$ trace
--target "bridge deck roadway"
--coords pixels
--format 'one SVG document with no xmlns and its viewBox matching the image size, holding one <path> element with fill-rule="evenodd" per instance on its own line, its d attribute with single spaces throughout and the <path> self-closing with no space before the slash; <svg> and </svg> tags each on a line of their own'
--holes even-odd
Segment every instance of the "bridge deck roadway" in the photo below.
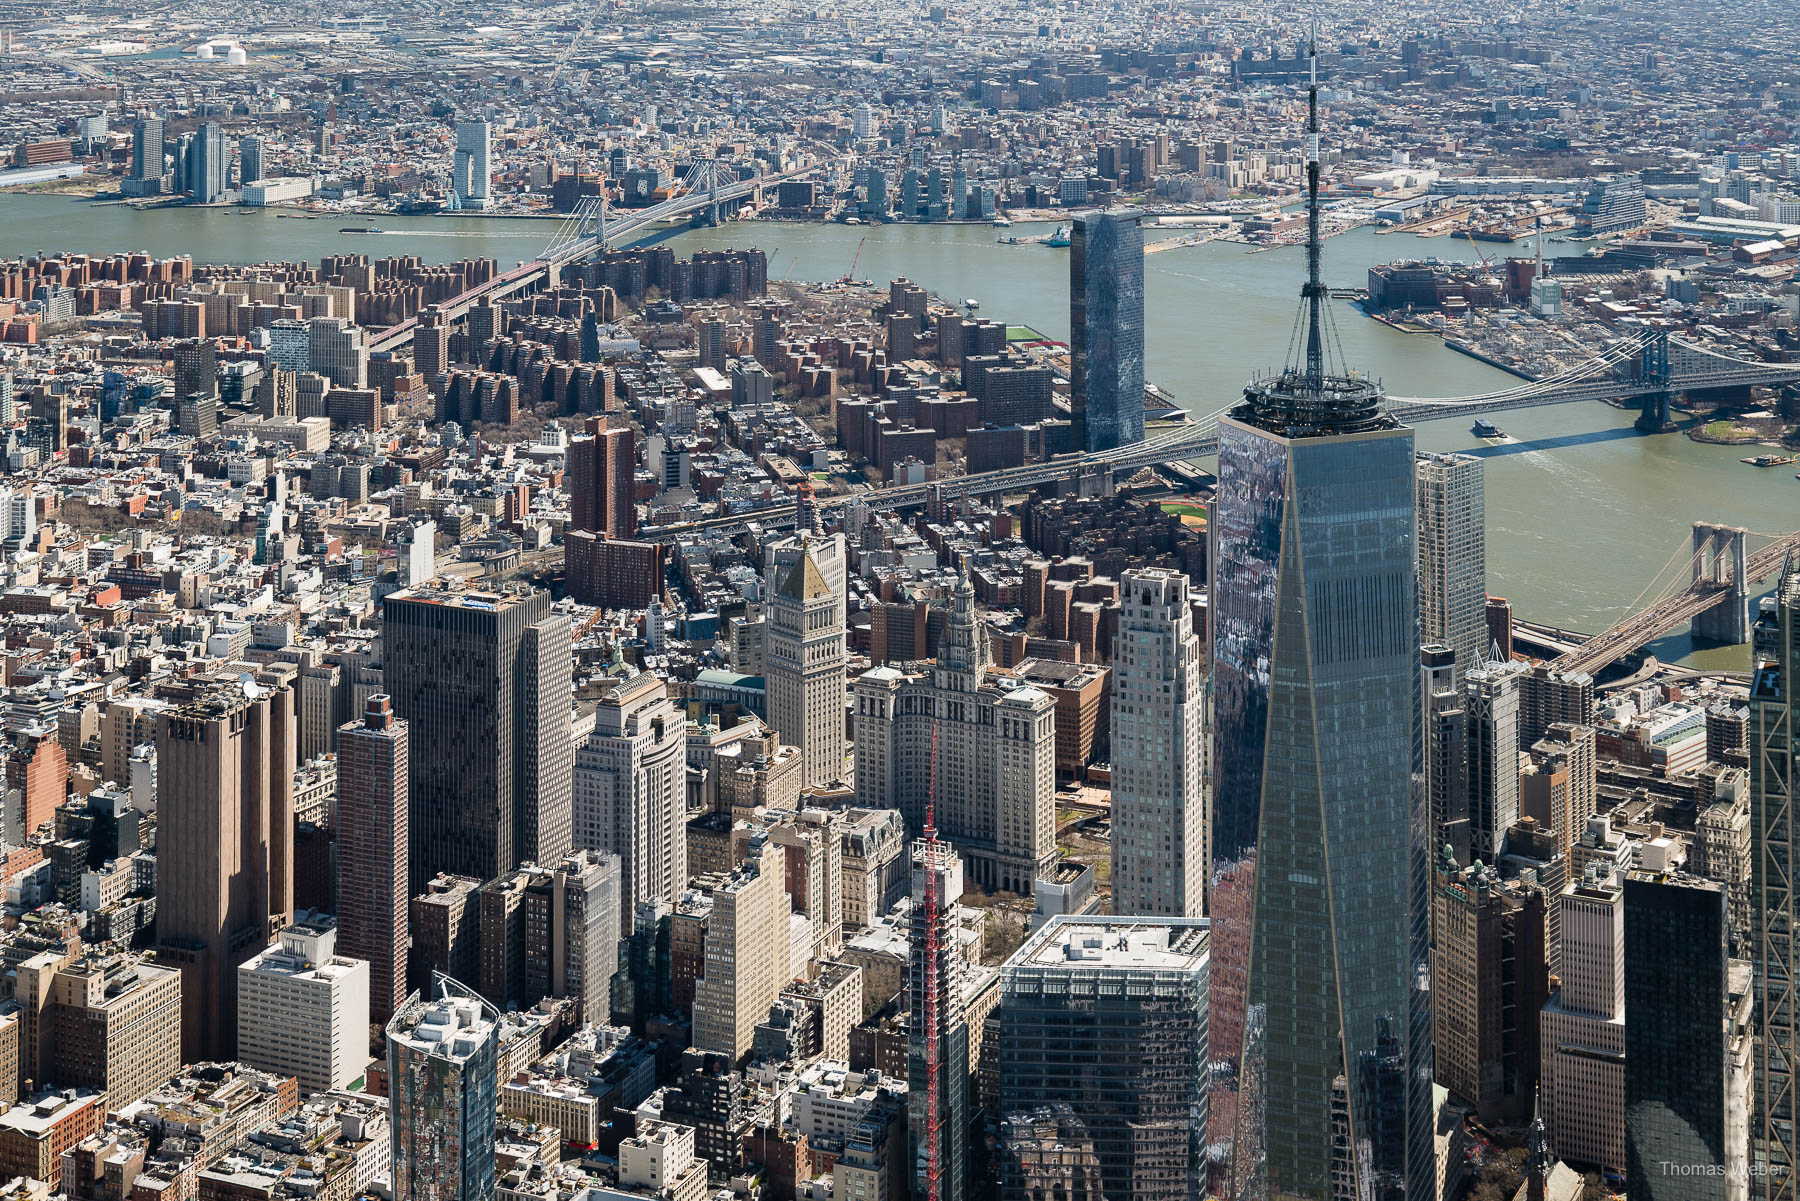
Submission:
<svg viewBox="0 0 1800 1201">
<path fill-rule="evenodd" d="M 1732 589 L 1730 584 L 1702 583 L 1629 616 L 1578 648 L 1554 660 L 1551 665 L 1557 671 L 1594 673 L 1695 617 L 1716 603 Z M 1800 533 L 1792 533 L 1747 556 L 1746 577 L 1751 584 L 1771 578 L 1779 571 L 1787 554 L 1800 547 Z"/>
</svg>

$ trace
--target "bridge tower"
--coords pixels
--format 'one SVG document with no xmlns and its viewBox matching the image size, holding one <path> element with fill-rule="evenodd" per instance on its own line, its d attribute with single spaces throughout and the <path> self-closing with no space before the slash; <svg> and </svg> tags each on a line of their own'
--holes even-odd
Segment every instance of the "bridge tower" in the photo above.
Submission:
<svg viewBox="0 0 1800 1201">
<path fill-rule="evenodd" d="M 1745 529 L 1695 522 L 1692 528 L 1693 552 L 1693 585 L 1696 589 L 1724 584 L 1727 588 L 1716 603 L 1692 619 L 1694 637 L 1725 645 L 1735 645 L 1748 641 L 1750 625 L 1748 578 Z"/>
<path fill-rule="evenodd" d="M 1668 386 L 1671 380 L 1668 338 L 1667 330 L 1657 329 L 1646 333 L 1639 357 L 1639 380 L 1665 385 L 1661 389 L 1643 397 L 1641 414 L 1635 423 L 1636 429 L 1656 433 L 1671 431 L 1675 428 L 1671 413 L 1672 390 Z"/>
<path fill-rule="evenodd" d="M 597 256 L 606 250 L 607 197 L 603 191 L 599 196 L 585 198 L 578 203 L 576 240 L 592 237 L 594 241 L 593 255 Z"/>
<path fill-rule="evenodd" d="M 702 177 L 695 180 L 696 191 L 703 182 L 708 196 L 707 205 L 696 210 L 690 222 L 693 227 L 715 227 L 722 223 L 722 213 L 718 196 L 719 188 L 719 162 L 716 153 L 697 165 Z"/>
</svg>

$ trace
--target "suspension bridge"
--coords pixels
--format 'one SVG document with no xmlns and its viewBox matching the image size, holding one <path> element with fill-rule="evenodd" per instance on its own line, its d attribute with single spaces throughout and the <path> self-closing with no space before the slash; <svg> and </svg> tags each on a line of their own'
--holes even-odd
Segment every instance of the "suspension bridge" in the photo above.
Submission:
<svg viewBox="0 0 1800 1201">
<path fill-rule="evenodd" d="M 609 246 L 637 236 L 653 225 L 698 213 L 703 224 L 717 224 L 731 207 L 775 185 L 832 168 L 836 160 L 827 157 L 782 171 L 746 179 L 728 178 L 718 158 L 697 159 L 667 198 L 648 207 L 626 210 L 623 216 L 610 215 L 603 198 L 585 198 L 556 231 L 540 255 L 435 306 L 450 320 L 460 319 L 478 302 L 498 300 L 554 281 L 562 267 L 602 251 Z M 417 327 L 416 317 L 372 333 L 368 342 L 370 351 L 391 351 L 411 342 Z"/>
<path fill-rule="evenodd" d="M 1751 586 L 1778 575 L 1787 556 L 1800 548 L 1800 533 L 1766 534 L 1703 522 L 1693 523 L 1691 541 L 1678 547 L 1620 620 L 1604 631 L 1554 659 L 1550 665 L 1557 671 L 1595 673 L 1691 620 L 1695 637 L 1723 645 L 1735 645 L 1748 641 L 1751 620 L 1749 601 Z M 1752 553 L 1746 549 L 1752 537 L 1766 543 Z"/>
</svg>

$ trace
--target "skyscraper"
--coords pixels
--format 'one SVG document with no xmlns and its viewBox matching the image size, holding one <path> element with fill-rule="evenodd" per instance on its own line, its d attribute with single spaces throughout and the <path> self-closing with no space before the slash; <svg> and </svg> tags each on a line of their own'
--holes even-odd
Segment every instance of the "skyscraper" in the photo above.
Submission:
<svg viewBox="0 0 1800 1201">
<path fill-rule="evenodd" d="M 613 852 L 622 860 L 621 913 L 630 916 L 640 902 L 660 899 L 673 905 L 687 884 L 685 718 L 668 697 L 663 681 L 651 673 L 642 673 L 603 693 L 597 706 L 593 732 L 576 753 L 572 787 L 573 836 L 576 847 Z"/>
<path fill-rule="evenodd" d="M 1597 867 L 1581 880 L 1570 884 L 1558 899 L 1563 949 L 1559 988 L 1544 1006 L 1540 1019 L 1540 1111 L 1558 1153 L 1570 1161 L 1593 1164 L 1615 1173 L 1624 1172 L 1624 1079 L 1625 1045 L 1624 980 L 1624 908 L 1621 882 Z"/>
<path fill-rule="evenodd" d="M 1144 253 L 1140 209 L 1112 208 L 1078 213 L 1072 223 L 1070 251 L 1071 354 L 1070 363 L 1073 440 L 1075 448 L 1090 451 L 1110 449 L 1144 440 Z"/>
<path fill-rule="evenodd" d="M 1793 1201 L 1797 1193 L 1793 1171 L 1800 1167 L 1800 1132 L 1796 1132 L 1796 1087 L 1800 1085 L 1800 996 L 1796 993 L 1795 956 L 1800 953 L 1794 914 L 1796 900 L 1793 882 L 1800 871 L 1800 843 L 1793 814 L 1797 693 L 1800 689 L 1800 563 L 1791 557 L 1784 564 L 1776 596 L 1766 601 L 1752 630 L 1752 680 L 1750 702 L 1751 905 L 1758 1053 L 1753 1151 L 1760 1169 L 1758 1189 L 1767 1201 Z"/>
<path fill-rule="evenodd" d="M 211 204 L 222 199 L 227 188 L 227 173 L 228 155 L 222 126 L 215 122 L 206 122 L 201 125 L 195 135 L 189 154 L 187 188 L 196 203 Z"/>
<path fill-rule="evenodd" d="M 553 866 L 520 869 L 528 877 L 520 903 L 524 936 L 524 990 L 520 1004 L 530 1004 L 545 996 L 579 999 L 578 1020 L 603 1023 L 611 1014 L 611 980 L 618 967 L 619 943 L 623 929 L 619 904 L 619 858 L 602 851 L 583 850 L 572 853 Z"/>
<path fill-rule="evenodd" d="M 636 531 L 635 491 L 635 438 L 630 428 L 601 426 L 591 435 L 570 440 L 567 455 L 568 476 L 567 485 L 571 499 L 571 525 L 575 530 L 602 533 L 612 539 L 629 539 Z"/>
<path fill-rule="evenodd" d="M 1468 739 L 1468 787 L 1472 858 L 1492 865 L 1504 849 L 1506 833 L 1519 818 L 1519 682 L 1526 668 L 1520 663 L 1495 663 L 1464 672 L 1464 702 Z"/>
<path fill-rule="evenodd" d="M 722 373 L 726 370 L 727 358 L 725 347 L 726 324 L 724 320 L 715 317 L 700 319 L 696 325 L 697 334 L 698 366 Z"/>
<path fill-rule="evenodd" d="M 920 1201 L 963 1201 L 967 1193 L 966 1153 L 969 1097 L 969 1035 L 965 989 L 965 959 L 956 949 L 957 903 L 964 891 L 962 862 L 953 849 L 928 828 L 926 837 L 913 843 L 909 851 L 911 878 L 910 952 L 906 978 L 909 1019 L 907 1035 L 908 1130 L 912 1196 Z M 935 1097 L 929 1080 L 936 1075 Z"/>
<path fill-rule="evenodd" d="M 394 593 L 383 604 L 384 682 L 397 714 L 409 723 L 410 890 L 416 894 L 439 872 L 491 880 L 527 859 L 552 863 L 567 850 L 570 753 L 568 619 L 551 611 L 548 594 L 533 590 L 500 593 L 456 592 L 423 588 Z"/>
<path fill-rule="evenodd" d="M 1207 841 L 1206 753 L 1199 641 L 1194 631 L 1186 575 L 1148 567 L 1123 574 L 1118 632 L 1114 643 L 1111 706 L 1112 763 L 1112 909 L 1116 914 L 1192 918 L 1206 914 L 1205 885 L 1212 866 Z"/>
<path fill-rule="evenodd" d="M 556 863 L 572 848 L 572 773 L 574 758 L 572 727 L 573 628 L 567 616 L 556 614 L 528 625 L 522 637 L 523 667 L 521 690 L 523 740 L 520 745 L 524 804 L 520 816 L 518 853 L 522 859 L 542 864 Z"/>
<path fill-rule="evenodd" d="M 1484 461 L 1466 454 L 1421 454 L 1417 463 L 1417 490 L 1421 629 L 1423 642 L 1446 645 L 1454 649 L 1459 672 L 1487 659 Z"/>
<path fill-rule="evenodd" d="M 802 754 L 801 788 L 821 787 L 843 778 L 846 671 L 845 633 L 839 601 L 810 554 L 802 553 L 769 600 L 765 649 L 768 721 L 787 743 L 798 747 Z"/>
<path fill-rule="evenodd" d="M 255 134 L 246 134 L 240 140 L 240 183 L 245 184 L 256 182 L 262 179 L 264 171 L 263 154 L 264 148 L 262 138 Z"/>
<path fill-rule="evenodd" d="M 407 951 L 409 944 L 409 725 L 395 715 L 387 694 L 369 696 L 362 720 L 342 726 L 338 740 L 338 947 L 345 956 L 367 961 L 370 969 L 369 1004 L 372 1018 L 381 1022 L 392 1016 L 406 996 Z"/>
<path fill-rule="evenodd" d="M 1421 767 L 1413 438 L 1383 407 L 1383 393 L 1368 379 L 1326 359 L 1326 288 L 1320 272 L 1316 85 L 1310 99 L 1308 280 L 1303 291 L 1304 362 L 1248 386 L 1242 402 L 1220 421 L 1219 479 L 1212 532 L 1211 631 L 1214 705 L 1214 889 L 1249 890 L 1247 988 L 1243 996 L 1214 995 L 1243 1025 L 1229 1191 L 1325 1200 L 1336 1188 L 1428 1198 L 1433 1175 L 1429 1064 L 1428 943 L 1425 816 L 1414 784 Z"/>
<path fill-rule="evenodd" d="M 1752 988 L 1750 963 L 1729 959 L 1725 887 L 1714 880 L 1648 871 L 1632 871 L 1624 883 L 1625 1123 L 1626 1191 L 1636 1201 L 1694 1201 L 1741 1196 L 1748 1169 Z M 1671 1172 L 1668 1165 L 1705 1165 L 1705 1172 Z"/>
<path fill-rule="evenodd" d="M 160 180 L 165 173 L 166 161 L 165 142 L 166 134 L 164 121 L 161 117 L 145 116 L 137 118 L 133 128 L 133 148 L 130 178 L 134 180 Z"/>
<path fill-rule="evenodd" d="M 1000 1106 L 1005 1117 L 1062 1102 L 1096 1151 L 1102 1195 L 1114 1201 L 1185 1201 L 1200 1194 L 1206 1175 L 1204 1151 L 1207 1106 L 1208 922 L 1192 919 L 1153 921 L 1057 916 L 1032 935 L 1002 967 L 999 1019 Z M 1026 1201 L 1023 1191 L 1004 1187 L 1005 1201 Z"/>
<path fill-rule="evenodd" d="M 159 878 L 172 884 L 158 894 L 157 933 L 160 961 L 182 971 L 182 1062 L 234 1058 L 236 969 L 291 920 L 293 905 L 293 782 L 297 745 L 294 692 L 285 678 L 272 685 L 249 680 L 205 686 L 196 698 L 159 717 L 157 729 Z"/>
<path fill-rule="evenodd" d="M 1436 865 L 1433 894 L 1432 1003 L 1435 1079 L 1457 1097 L 1472 1104 L 1484 1122 L 1518 1122 L 1531 1114 L 1540 1066 L 1538 1035 L 1540 1012 L 1549 994 L 1545 953 L 1546 899 L 1541 887 L 1521 880 L 1502 880 L 1491 865 L 1464 866 L 1441 856 Z"/>
<path fill-rule="evenodd" d="M 438 976 L 429 996 L 412 995 L 386 1027 L 388 1053 L 392 1188 L 395 1201 L 486 1201 L 494 1195 L 496 1126 L 498 1013 L 478 996 L 452 978 Z"/>
<path fill-rule="evenodd" d="M 1429 643 L 1421 649 L 1422 694 L 1424 706 L 1424 779 L 1432 854 L 1438 854 L 1447 846 L 1457 863 L 1471 863 L 1468 779 L 1468 736 L 1463 693 L 1456 685 L 1456 656 L 1451 647 Z"/>
<path fill-rule="evenodd" d="M 756 1024 L 764 1020 L 786 982 L 791 979 L 788 938 L 790 907 L 785 885 L 785 852 L 760 832 L 753 839 L 743 862 L 715 889 L 705 935 L 703 975 L 695 986 L 692 1016 L 694 1048 L 739 1061 L 750 1051 Z"/>
<path fill-rule="evenodd" d="M 453 160 L 452 183 L 453 193 L 462 208 L 483 209 L 489 202 L 491 179 L 491 129 L 487 120 L 461 120 L 456 123 L 456 147 Z"/>
<path fill-rule="evenodd" d="M 435 392 L 439 378 L 449 365 L 449 324 L 442 310 L 434 305 L 428 305 L 419 313 L 414 336 L 414 354 L 417 371 Z"/>
</svg>

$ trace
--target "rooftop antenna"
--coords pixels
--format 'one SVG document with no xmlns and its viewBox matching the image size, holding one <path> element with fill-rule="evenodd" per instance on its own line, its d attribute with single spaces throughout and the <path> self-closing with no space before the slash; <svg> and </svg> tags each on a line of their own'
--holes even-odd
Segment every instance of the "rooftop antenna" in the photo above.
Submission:
<svg viewBox="0 0 1800 1201">
<path fill-rule="evenodd" d="M 1318 118 L 1317 37 L 1315 21 L 1308 43 L 1309 70 L 1307 143 L 1308 229 L 1306 249 L 1308 277 L 1302 292 L 1307 304 L 1306 383 L 1313 390 L 1322 390 L 1325 374 L 1323 332 L 1325 289 L 1322 279 L 1322 245 L 1320 233 L 1319 191 L 1320 181 L 1320 138 Z"/>
</svg>

